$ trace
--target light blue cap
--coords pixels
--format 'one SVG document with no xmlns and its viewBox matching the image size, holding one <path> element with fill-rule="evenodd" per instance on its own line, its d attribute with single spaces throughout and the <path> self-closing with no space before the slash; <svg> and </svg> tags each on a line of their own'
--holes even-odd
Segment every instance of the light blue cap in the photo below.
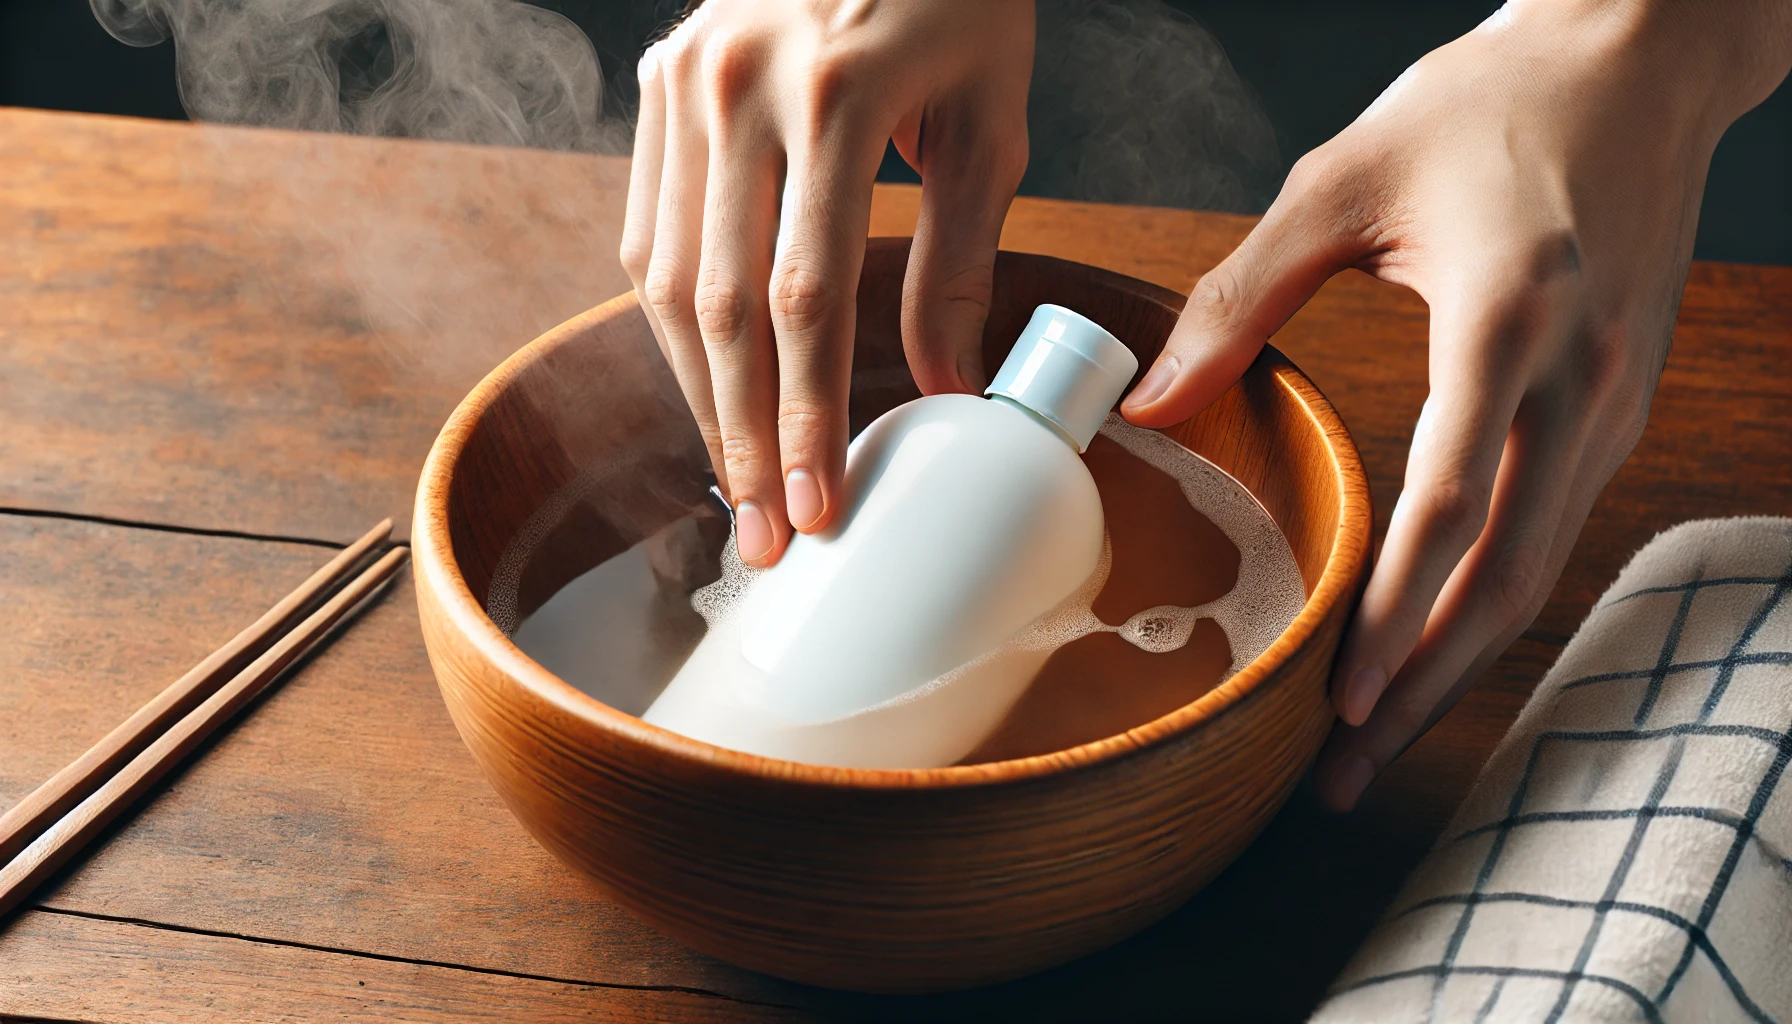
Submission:
<svg viewBox="0 0 1792 1024">
<path fill-rule="evenodd" d="M 1086 450 L 1139 367 L 1136 356 L 1106 329 L 1076 312 L 1052 303 L 1039 305 L 984 394 L 1006 396 L 1059 426 L 1073 439 L 1079 452 Z"/>
</svg>

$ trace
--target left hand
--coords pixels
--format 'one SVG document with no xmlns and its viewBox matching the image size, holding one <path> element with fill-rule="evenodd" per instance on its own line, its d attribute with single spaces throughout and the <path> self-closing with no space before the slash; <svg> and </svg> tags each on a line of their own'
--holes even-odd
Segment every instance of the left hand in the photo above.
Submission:
<svg viewBox="0 0 1792 1024">
<path fill-rule="evenodd" d="M 982 391 L 981 345 L 1002 221 L 1027 163 L 1026 107 L 1035 33 L 1033 0 L 903 0 L 898 4 L 839 0 L 709 0 L 640 61 L 641 103 L 621 254 L 653 331 L 682 388 L 735 517 L 739 555 L 749 564 L 767 568 L 779 559 L 794 533 L 827 529 L 842 507 L 856 299 L 877 169 L 890 142 L 923 177 L 919 216 L 903 286 L 902 336 L 909 365 L 923 394 Z"/>
</svg>

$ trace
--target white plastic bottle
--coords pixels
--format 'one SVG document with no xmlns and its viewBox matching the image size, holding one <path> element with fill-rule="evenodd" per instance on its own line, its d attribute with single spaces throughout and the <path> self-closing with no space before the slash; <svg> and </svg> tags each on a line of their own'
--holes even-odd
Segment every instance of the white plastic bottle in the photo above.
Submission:
<svg viewBox="0 0 1792 1024">
<path fill-rule="evenodd" d="M 1099 325 L 1061 306 L 1040 305 L 983 397 L 939 394 L 904 404 L 874 421 L 849 447 L 844 490 L 847 506 L 826 532 L 794 538 L 779 564 L 761 574 L 712 630 L 644 717 L 647 721 L 717 745 L 793 760 L 857 767 L 929 767 L 957 762 L 995 728 L 1050 654 L 1047 650 L 997 649 L 1077 591 L 1096 569 L 1103 544 L 1103 515 L 1096 486 L 1080 457 L 1136 371 L 1137 357 Z"/>
</svg>

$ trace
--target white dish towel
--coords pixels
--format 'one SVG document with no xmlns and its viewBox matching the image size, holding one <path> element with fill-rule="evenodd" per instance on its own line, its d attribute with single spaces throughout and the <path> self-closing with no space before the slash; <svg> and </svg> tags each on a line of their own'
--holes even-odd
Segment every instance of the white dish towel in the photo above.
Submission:
<svg viewBox="0 0 1792 1024">
<path fill-rule="evenodd" d="M 1482 1021 L 1792 1021 L 1792 741 L 1792 519 L 1747 518 L 1692 522 L 1664 532 L 1638 553 L 1595 607 L 1500 744 L 1460 810 L 1312 1019 L 1320 1024 Z"/>
</svg>

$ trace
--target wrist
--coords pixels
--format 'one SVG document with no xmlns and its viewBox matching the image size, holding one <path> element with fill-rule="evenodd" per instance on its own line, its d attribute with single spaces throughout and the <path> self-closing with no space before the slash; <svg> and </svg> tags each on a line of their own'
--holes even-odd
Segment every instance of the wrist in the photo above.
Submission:
<svg viewBox="0 0 1792 1024">
<path fill-rule="evenodd" d="M 1712 144 L 1730 123 L 1769 96 L 1792 68 L 1792 4 L 1780 0 L 1510 0 L 1497 16 L 1556 40 L 1571 39 L 1590 49 L 1588 59 L 1620 71 L 1626 88 L 1656 93 L 1670 108 L 1710 131 Z"/>
</svg>

